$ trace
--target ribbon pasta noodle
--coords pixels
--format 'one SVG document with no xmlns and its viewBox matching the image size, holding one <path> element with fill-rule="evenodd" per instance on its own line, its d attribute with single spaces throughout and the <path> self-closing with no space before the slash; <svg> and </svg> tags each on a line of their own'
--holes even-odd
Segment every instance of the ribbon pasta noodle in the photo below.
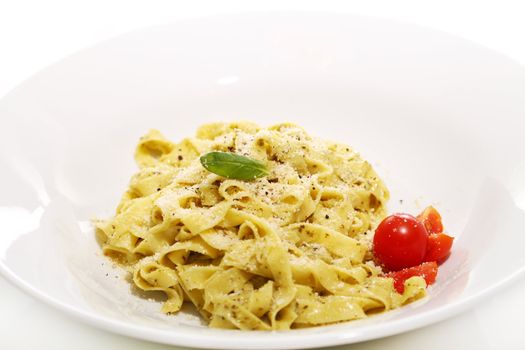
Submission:
<svg viewBox="0 0 525 350">
<path fill-rule="evenodd" d="M 301 127 L 285 123 L 266 128 L 248 122 L 207 124 L 199 128 L 195 137 L 172 143 L 155 130 L 142 137 L 136 149 L 135 158 L 140 170 L 133 176 L 113 218 L 94 221 L 104 254 L 119 262 L 132 272 L 134 285 L 145 291 L 162 291 L 167 295 L 161 312 L 176 313 L 184 302 L 192 302 L 211 327 L 250 330 L 277 330 L 315 326 L 363 318 L 371 314 L 396 308 L 425 296 L 426 284 L 422 277 L 413 277 L 407 280 L 402 295 L 395 291 L 392 278 L 382 277 L 382 270 L 372 261 L 371 242 L 374 228 L 386 214 L 385 205 L 389 197 L 389 192 L 369 163 L 348 146 L 311 137 Z M 269 170 L 268 176 L 249 181 L 227 179 L 207 171 L 199 162 L 200 155 L 211 151 L 232 152 L 264 162 Z"/>
</svg>

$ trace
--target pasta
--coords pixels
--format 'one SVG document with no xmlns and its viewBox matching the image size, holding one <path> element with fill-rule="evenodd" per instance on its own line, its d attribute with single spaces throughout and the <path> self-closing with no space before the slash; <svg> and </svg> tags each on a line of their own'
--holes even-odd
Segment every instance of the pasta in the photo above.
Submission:
<svg viewBox="0 0 525 350">
<path fill-rule="evenodd" d="M 251 330 L 278 330 L 315 326 L 363 318 L 371 314 L 396 308 L 420 298 L 426 294 L 425 280 L 417 276 L 407 279 L 403 294 L 395 291 L 392 278 L 383 277 L 381 268 L 374 264 L 371 249 L 373 229 L 386 214 L 385 205 L 389 197 L 389 192 L 369 163 L 348 146 L 311 137 L 301 127 L 286 123 L 264 128 L 248 122 L 208 124 L 200 127 L 195 137 L 172 143 L 154 129 L 141 138 L 134 155 L 140 169 L 132 178 L 113 218 L 94 221 L 104 254 L 119 262 L 132 273 L 134 285 L 144 291 L 162 291 L 167 295 L 161 311 L 165 313 L 177 313 L 184 302 L 192 302 L 211 327 Z M 198 160 L 200 156 L 211 151 L 231 152 L 264 162 L 268 168 L 268 175 L 251 181 L 228 179 L 207 171 Z"/>
</svg>

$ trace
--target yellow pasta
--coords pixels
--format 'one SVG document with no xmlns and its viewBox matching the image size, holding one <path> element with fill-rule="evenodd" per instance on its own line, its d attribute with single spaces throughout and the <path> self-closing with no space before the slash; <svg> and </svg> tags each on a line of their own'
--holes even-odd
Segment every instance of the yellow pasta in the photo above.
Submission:
<svg viewBox="0 0 525 350">
<path fill-rule="evenodd" d="M 161 312 L 177 313 L 183 302 L 192 302 L 211 327 L 251 330 L 274 330 L 316 326 L 363 318 L 370 314 L 399 307 L 424 296 L 426 285 L 422 277 L 412 277 L 406 281 L 403 294 L 396 293 L 391 278 L 382 277 L 382 270 L 372 262 L 370 252 L 373 229 L 385 215 L 389 192 L 369 163 L 348 146 L 311 137 L 301 127 L 285 123 L 266 128 L 247 122 L 207 124 L 199 128 L 195 136 L 174 144 L 154 129 L 142 137 L 136 149 L 135 158 L 140 169 L 132 178 L 113 218 L 94 221 L 103 252 L 132 271 L 134 285 L 145 291 L 162 291 L 167 295 Z M 227 179 L 206 170 L 199 161 L 199 156 L 212 151 L 231 152 L 260 161 L 267 165 L 269 175 L 249 181 Z"/>
</svg>

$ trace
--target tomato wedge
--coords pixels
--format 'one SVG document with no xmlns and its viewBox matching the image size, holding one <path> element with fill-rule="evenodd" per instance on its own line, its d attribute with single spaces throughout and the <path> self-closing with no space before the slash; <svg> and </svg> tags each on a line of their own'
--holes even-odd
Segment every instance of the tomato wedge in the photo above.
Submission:
<svg viewBox="0 0 525 350">
<path fill-rule="evenodd" d="M 425 262 L 435 261 L 439 264 L 443 263 L 448 257 L 450 253 L 454 238 L 443 233 L 437 233 L 428 235 L 427 246 L 427 250 L 424 259 Z"/>
<path fill-rule="evenodd" d="M 394 287 L 400 294 L 404 292 L 404 282 L 411 277 L 415 276 L 419 276 L 423 277 L 428 285 L 430 285 L 434 283 L 436 279 L 438 270 L 438 266 L 436 262 L 432 261 L 433 262 L 425 262 L 417 266 L 412 267 L 401 270 L 388 273 L 384 276 L 388 277 L 393 278 L 394 282 Z"/>
<path fill-rule="evenodd" d="M 440 215 L 438 211 L 433 207 L 429 205 L 422 213 L 417 216 L 417 220 L 421 222 L 425 227 L 428 233 L 429 234 L 438 233 L 442 233 L 444 229 L 443 228 L 442 220 Z"/>
</svg>

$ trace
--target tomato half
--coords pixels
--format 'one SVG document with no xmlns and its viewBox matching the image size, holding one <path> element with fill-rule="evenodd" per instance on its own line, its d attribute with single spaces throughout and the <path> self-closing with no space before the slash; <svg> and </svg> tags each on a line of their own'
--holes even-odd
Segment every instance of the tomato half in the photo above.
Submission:
<svg viewBox="0 0 525 350">
<path fill-rule="evenodd" d="M 420 214 L 417 217 L 418 220 L 423 223 L 428 233 L 428 234 L 439 233 L 443 233 L 443 226 L 441 217 L 438 211 L 433 207 L 429 206 Z"/>
<path fill-rule="evenodd" d="M 443 233 L 436 234 L 431 234 L 428 236 L 427 247 L 427 251 L 423 261 L 434 261 L 440 264 L 444 262 L 448 257 L 450 253 L 454 238 Z"/>
<path fill-rule="evenodd" d="M 426 252 L 428 235 L 424 225 L 411 215 L 407 214 L 394 214 L 386 218 L 380 223 L 375 232 L 373 243 L 373 251 L 376 258 L 380 264 L 390 270 L 397 270 L 418 265 L 422 262 Z"/>
<path fill-rule="evenodd" d="M 404 293 L 404 282 L 408 279 L 414 276 L 419 276 L 424 278 L 428 286 L 434 283 L 436 279 L 438 271 L 438 267 L 437 263 L 433 261 L 434 262 L 426 262 L 416 266 L 404 269 L 399 271 L 391 272 L 385 275 L 387 277 L 393 278 L 394 282 L 394 287 L 398 293 Z"/>
</svg>

